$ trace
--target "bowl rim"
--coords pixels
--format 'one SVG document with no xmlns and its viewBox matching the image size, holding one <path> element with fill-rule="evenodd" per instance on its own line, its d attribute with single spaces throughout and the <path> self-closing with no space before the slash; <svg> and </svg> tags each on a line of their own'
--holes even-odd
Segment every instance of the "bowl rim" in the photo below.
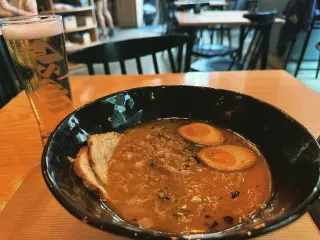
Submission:
<svg viewBox="0 0 320 240">
<path fill-rule="evenodd" d="M 318 152 L 320 152 L 320 146 L 319 144 L 307 128 L 280 108 L 255 97 L 235 91 L 223 89 L 208 87 L 189 85 L 158 85 L 156 86 L 147 86 L 125 89 L 93 100 L 76 109 L 61 120 L 49 137 L 44 147 L 41 158 L 41 171 L 46 184 L 52 194 L 61 205 L 72 215 L 81 221 L 96 228 L 103 230 L 109 233 L 131 238 L 144 239 L 210 239 L 241 239 L 245 238 L 247 239 L 259 236 L 266 233 L 276 230 L 291 223 L 301 217 L 306 212 L 308 207 L 317 199 L 320 191 L 320 174 L 312 192 L 301 204 L 294 209 L 272 219 L 262 222 L 265 224 L 263 228 L 253 229 L 240 229 L 236 232 L 220 231 L 220 232 L 201 234 L 180 234 L 166 233 L 133 227 L 126 226 L 110 221 L 104 220 L 74 205 L 59 188 L 56 182 L 51 177 L 49 173 L 49 164 L 47 161 L 47 153 L 50 148 L 52 140 L 55 136 L 57 131 L 61 128 L 65 121 L 78 112 L 96 103 L 119 94 L 131 92 L 140 91 L 158 88 L 182 88 L 209 89 L 215 91 L 226 92 L 238 95 L 261 103 L 275 109 L 280 112 L 286 117 L 300 126 L 313 140 L 312 140 L 318 147 Z M 320 169 L 320 158 L 318 158 L 319 171 Z M 261 225 L 260 221 L 257 225 Z"/>
</svg>

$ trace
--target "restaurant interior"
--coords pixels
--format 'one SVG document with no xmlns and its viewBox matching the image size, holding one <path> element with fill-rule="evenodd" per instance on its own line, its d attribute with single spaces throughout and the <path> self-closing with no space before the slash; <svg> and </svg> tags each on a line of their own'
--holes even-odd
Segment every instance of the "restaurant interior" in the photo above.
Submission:
<svg viewBox="0 0 320 240">
<path fill-rule="evenodd" d="M 253 237 L 259 239 L 315 240 L 320 238 L 320 0 L 10 0 L 0 1 L 0 153 L 0 239 L 245 239 Z M 199 183 L 191 169 L 204 176 L 211 176 L 214 182 L 222 173 L 223 178 L 234 179 L 239 175 L 242 179 L 224 185 L 220 195 L 212 196 L 197 185 L 209 183 L 210 179 Z M 156 200 L 138 194 L 131 198 L 130 183 L 136 194 L 143 188 L 154 187 L 163 180 L 169 185 L 156 191 Z M 263 189 L 263 176 L 267 173 L 271 180 L 266 200 L 262 200 L 262 193 L 243 184 L 252 175 L 252 184 Z M 187 155 L 194 161 L 177 170 L 173 166 L 163 165 L 162 160 L 177 161 Z M 109 173 L 108 182 L 103 182 L 98 164 L 98 156 L 108 166 L 104 171 Z M 188 191 L 201 192 L 188 201 L 179 199 L 176 192 Z M 120 158 L 138 162 L 125 165 L 108 163 Z M 124 135 L 117 140 L 97 137 L 112 133 Z M 152 135 L 159 128 L 155 143 L 149 146 L 151 152 L 145 152 Z M 166 213 L 170 200 L 178 210 Z M 102 150 L 102 144 L 113 145 L 113 150 Z M 142 142 L 142 127 L 150 131 Z M 142 175 L 146 183 L 142 186 L 136 184 Z M 178 125 L 176 135 L 167 129 Z M 114 177 L 117 170 L 124 171 L 123 176 Z M 202 213 L 205 209 L 217 207 L 209 213 Z M 162 176 L 153 176 L 153 171 L 160 171 Z M 263 163 L 269 172 L 261 173 Z M 254 206 L 259 206 L 260 211 L 254 212 Z M 88 160 L 80 157 L 86 152 Z M 226 190 L 231 197 L 225 200 Z M 184 150 L 178 155 L 180 144 Z M 145 167 L 147 172 L 137 175 Z M 180 181 L 188 182 L 190 189 Z M 161 152 L 155 150 L 160 143 Z M 208 160 L 207 148 L 212 159 Z M 117 189 L 108 191 L 107 186 Z M 171 174 L 184 175 L 179 178 Z M 154 123 L 155 119 L 165 122 Z M 248 208 L 240 209 L 241 204 Z"/>
</svg>

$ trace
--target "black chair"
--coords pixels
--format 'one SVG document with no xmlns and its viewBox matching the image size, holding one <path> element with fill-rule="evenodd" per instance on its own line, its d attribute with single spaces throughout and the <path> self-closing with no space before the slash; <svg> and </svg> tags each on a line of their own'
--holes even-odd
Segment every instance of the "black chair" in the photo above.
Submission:
<svg viewBox="0 0 320 240">
<path fill-rule="evenodd" d="M 249 10 L 247 11 L 251 11 L 253 12 L 258 10 L 259 4 L 259 0 L 246 0 L 245 3 L 245 9 Z"/>
<path fill-rule="evenodd" d="M 109 62 L 119 62 L 120 64 L 122 74 L 128 74 L 125 65 L 125 60 L 134 59 L 136 60 L 137 69 L 139 74 L 143 74 L 140 57 L 151 55 L 154 67 L 155 73 L 159 73 L 159 70 L 156 53 L 164 51 L 168 51 L 169 60 L 171 67 L 172 73 L 180 72 L 182 68 L 183 56 L 184 56 L 185 64 L 190 62 L 190 50 L 191 38 L 187 35 L 172 35 L 168 36 L 163 36 L 144 38 L 133 39 L 115 42 L 106 43 L 104 44 L 95 46 L 74 52 L 68 55 L 69 61 L 86 64 L 90 75 L 94 75 L 94 71 L 93 64 L 100 63 L 104 63 L 104 69 L 106 74 L 110 74 Z M 178 48 L 177 60 L 175 61 L 172 49 L 174 48 Z M 184 45 L 186 50 L 185 54 L 183 53 Z"/>
<path fill-rule="evenodd" d="M 319 52 L 318 65 L 317 66 L 316 77 L 315 77 L 317 80 L 320 69 L 320 43 L 319 41 L 316 45 L 316 48 Z"/>
<path fill-rule="evenodd" d="M 226 10 L 232 11 L 237 10 L 247 10 L 253 12 L 257 11 L 259 0 L 229 0 L 228 2 L 229 4 Z M 232 45 L 232 43 L 231 32 L 232 28 L 233 27 L 220 25 L 221 26 L 216 26 L 212 28 L 211 37 L 211 44 L 213 43 L 214 33 L 215 32 L 219 33 L 220 37 L 220 44 L 223 44 L 224 37 L 224 33 L 228 34 L 227 35 L 229 47 L 233 46 Z"/>
<path fill-rule="evenodd" d="M 4 41 L 4 40 L 1 34 L 0 37 L 0 109 L 21 91 L 21 87 L 20 87 L 17 74 L 12 61 L 9 55 L 9 53 Z"/>
<path fill-rule="evenodd" d="M 193 47 L 192 51 L 192 55 L 199 57 L 204 57 L 206 58 L 231 55 L 239 50 L 238 49 L 231 46 L 232 45 L 231 40 L 231 28 L 225 28 L 224 26 L 220 25 L 218 26 L 209 26 L 207 30 L 209 31 L 210 39 L 210 44 L 206 44 L 201 41 L 203 34 L 203 30 L 200 30 L 197 35 L 196 43 Z M 233 10 L 236 8 L 238 0 L 229 0 L 228 2 L 229 4 L 227 10 Z M 229 46 L 227 46 L 223 45 L 223 41 L 225 29 L 228 35 Z M 220 43 L 218 44 L 214 44 L 214 34 L 216 33 L 220 34 Z"/>
<path fill-rule="evenodd" d="M 162 14 L 164 18 L 164 22 L 166 26 L 166 30 L 165 34 L 174 34 L 176 31 L 178 27 L 178 25 L 177 21 L 175 17 L 175 13 L 174 0 L 159 0 L 159 7 L 161 8 L 156 11 L 162 11 Z"/>
<path fill-rule="evenodd" d="M 216 32 L 220 34 L 220 44 L 223 44 L 224 34 L 225 33 L 227 33 L 227 35 L 229 46 L 230 47 L 232 46 L 231 33 L 232 28 L 228 26 L 220 25 L 218 26 L 213 26 L 211 29 L 211 43 L 213 43 L 214 33 Z M 226 9 L 226 10 L 231 11 L 238 10 L 238 1 L 240 0 L 229 0 L 228 2 L 228 6 Z"/>
<path fill-rule="evenodd" d="M 194 71 L 206 72 L 217 71 L 240 70 L 248 70 L 255 69 L 263 48 L 263 43 L 264 31 L 268 28 L 270 29 L 274 22 L 277 14 L 274 10 L 273 12 L 261 12 L 245 14 L 244 17 L 248 18 L 253 23 L 245 30 L 243 38 L 241 39 L 242 45 L 247 37 L 248 37 L 250 32 L 254 32 L 250 42 L 244 55 L 242 53 L 242 47 L 239 48 L 238 52 L 234 53 L 229 58 L 225 57 L 215 57 L 207 59 L 202 59 L 193 63 L 190 68 Z"/>
<path fill-rule="evenodd" d="M 187 3 L 180 6 L 175 6 L 174 4 L 174 11 L 179 12 L 188 12 L 193 11 L 194 14 L 198 14 L 210 8 L 209 6 L 209 2 L 206 0 L 203 1 L 199 0 L 197 2 L 197 3 L 185 1 Z M 202 39 L 203 35 L 203 30 L 205 29 L 199 29 L 196 34 L 196 38 L 195 41 L 196 45 L 199 44 Z M 178 26 L 180 25 L 178 24 L 177 24 Z M 177 27 L 176 29 L 178 29 Z"/>
<path fill-rule="evenodd" d="M 200 40 L 198 39 L 196 40 L 197 44 L 196 44 L 193 46 L 192 55 L 199 57 L 203 57 L 207 58 L 211 57 L 222 56 L 230 55 L 238 51 L 238 48 L 233 47 L 229 46 L 226 46 L 222 44 L 201 44 Z"/>
<path fill-rule="evenodd" d="M 210 44 L 202 44 L 200 40 L 202 36 L 202 32 L 200 32 L 199 37 L 197 37 L 196 43 L 193 48 L 192 55 L 199 57 L 207 57 L 205 58 L 214 57 L 232 55 L 239 50 L 238 48 L 232 47 L 232 41 L 231 32 L 233 28 L 229 26 L 221 25 L 216 26 L 212 26 L 208 28 L 210 35 Z M 258 8 L 258 4 L 259 0 L 229 0 L 227 10 L 231 11 L 236 10 L 245 10 L 254 11 Z M 220 35 L 220 40 L 219 44 L 214 44 L 214 37 L 216 32 L 219 37 Z M 224 45 L 223 41 L 225 33 L 227 34 L 228 42 L 228 46 Z"/>
</svg>

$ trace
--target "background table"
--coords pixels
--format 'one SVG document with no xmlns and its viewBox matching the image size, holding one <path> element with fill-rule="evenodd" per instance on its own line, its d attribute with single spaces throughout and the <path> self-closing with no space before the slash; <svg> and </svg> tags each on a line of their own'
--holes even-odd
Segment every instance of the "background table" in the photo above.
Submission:
<svg viewBox="0 0 320 240">
<path fill-rule="evenodd" d="M 180 27 L 182 32 L 186 32 L 193 36 L 193 41 L 196 35 L 196 31 L 202 28 L 206 28 L 213 25 L 240 25 L 239 44 L 239 51 L 242 52 L 243 36 L 245 27 L 251 24 L 250 20 L 243 17 L 244 14 L 249 12 L 247 11 L 203 11 L 199 14 L 196 14 L 188 12 L 175 12 L 175 16 Z M 263 49 L 261 55 L 261 69 L 267 69 L 267 62 L 269 50 L 270 33 L 271 29 L 268 28 L 263 31 Z M 284 20 L 280 18 L 276 18 L 274 23 L 284 23 Z M 193 45 L 195 43 L 191 43 L 188 51 L 192 51 Z M 190 62 L 186 62 L 186 67 L 190 66 Z M 186 69 L 187 72 L 190 69 Z"/>
<path fill-rule="evenodd" d="M 180 26 L 185 27 L 206 27 L 210 25 L 218 25 L 222 24 L 227 25 L 235 25 L 233 24 L 242 25 L 248 25 L 251 23 L 248 19 L 243 17 L 244 14 L 249 12 L 247 11 L 203 11 L 199 14 L 195 14 L 190 12 L 180 12 L 176 11 L 175 15 Z M 283 21 L 277 18 L 275 22 L 281 22 Z"/>
<path fill-rule="evenodd" d="M 198 4 L 203 5 L 209 5 L 211 7 L 215 7 L 222 8 L 227 6 L 230 4 L 227 1 L 223 0 L 201 0 L 203 1 L 189 0 L 184 1 L 179 0 L 174 2 L 174 6 L 177 7 L 190 6 Z"/>
<path fill-rule="evenodd" d="M 223 1 L 219 0 L 212 0 L 214 1 L 210 1 L 209 4 L 210 7 L 218 7 L 220 8 L 223 7 L 221 8 L 226 7 L 230 4 L 226 1 L 222 0 Z"/>
<path fill-rule="evenodd" d="M 203 5 L 208 5 L 210 2 L 210 0 L 199 0 L 201 1 L 197 0 L 177 0 L 179 1 L 174 1 L 174 5 L 177 7 L 185 6 L 190 5 L 194 5 L 198 4 Z"/>
<path fill-rule="evenodd" d="M 239 72 L 209 73 L 166 74 L 162 75 L 106 76 L 87 76 L 71 78 L 71 85 L 75 107 L 78 107 L 96 98 L 118 91 L 139 86 L 162 85 L 172 85 L 176 84 L 206 86 L 242 92 L 260 99 L 277 106 L 295 118 L 308 128 L 314 136 L 318 136 L 320 132 L 320 95 L 310 89 L 284 71 L 243 71 Z M 21 189 L 0 215 L 0 236 L 6 236 L 10 239 L 19 239 L 19 228 L 24 229 L 24 239 L 62 239 L 67 236 L 71 239 L 92 239 L 96 236 L 103 237 L 104 233 L 87 227 L 71 217 L 57 204 L 44 185 L 38 167 L 29 176 L 25 184 L 33 187 Z M 39 164 L 42 148 L 36 121 L 33 114 L 25 93 L 21 93 L 8 104 L 0 110 L 0 193 L 1 209 L 5 206 L 19 187 L 28 173 L 35 165 Z M 263 237 L 263 239 L 320 239 L 318 230 L 307 213 L 295 223 L 279 231 Z M 57 238 L 54 234 L 61 233 Z"/>
</svg>

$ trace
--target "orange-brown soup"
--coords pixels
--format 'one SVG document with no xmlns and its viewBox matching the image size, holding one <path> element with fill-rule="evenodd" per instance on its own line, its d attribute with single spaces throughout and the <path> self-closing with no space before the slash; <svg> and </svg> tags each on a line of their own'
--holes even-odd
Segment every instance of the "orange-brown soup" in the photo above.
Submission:
<svg viewBox="0 0 320 240">
<path fill-rule="evenodd" d="M 107 191 L 110 198 L 109 206 L 123 219 L 144 228 L 165 232 L 201 233 L 214 232 L 235 226 L 247 219 L 263 207 L 270 198 L 272 186 L 270 173 L 267 163 L 256 147 L 242 137 L 228 129 L 216 128 L 223 134 L 225 141 L 219 145 L 231 144 L 247 148 L 255 154 L 257 158 L 254 165 L 244 170 L 234 171 L 219 171 L 209 166 L 198 159 L 196 153 L 205 147 L 194 143 L 180 136 L 177 130 L 180 126 L 193 122 L 188 120 L 161 119 L 138 125 L 124 132 L 125 137 L 119 143 L 109 162 Z"/>
</svg>

